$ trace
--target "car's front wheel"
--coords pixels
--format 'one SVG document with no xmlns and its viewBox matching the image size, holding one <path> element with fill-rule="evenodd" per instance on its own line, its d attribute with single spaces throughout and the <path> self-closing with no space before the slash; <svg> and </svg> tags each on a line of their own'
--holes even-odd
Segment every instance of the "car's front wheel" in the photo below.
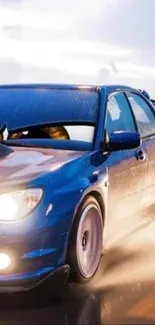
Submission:
<svg viewBox="0 0 155 325">
<path fill-rule="evenodd" d="M 102 240 L 103 234 L 102 217 L 102 213 L 99 205 L 96 199 L 89 195 L 85 200 L 79 209 L 75 218 L 71 235 L 69 247 L 68 257 L 68 261 L 70 265 L 71 273 L 71 279 L 77 282 L 83 283 L 91 280 L 95 274 L 98 268 L 100 262 L 102 251 Z"/>
</svg>

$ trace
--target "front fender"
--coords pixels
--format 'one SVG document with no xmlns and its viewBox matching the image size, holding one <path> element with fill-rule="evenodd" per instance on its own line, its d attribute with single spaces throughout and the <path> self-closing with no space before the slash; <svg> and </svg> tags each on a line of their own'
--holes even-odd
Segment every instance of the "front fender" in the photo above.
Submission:
<svg viewBox="0 0 155 325">
<path fill-rule="evenodd" d="M 79 207 L 85 198 L 86 196 L 91 195 L 98 194 L 105 208 L 105 215 L 107 210 L 107 204 L 108 188 L 107 184 L 108 184 L 107 178 L 108 180 L 108 172 L 106 168 L 103 172 L 103 170 L 98 172 L 98 177 L 95 182 L 94 180 L 93 182 L 92 177 L 81 177 L 76 180 L 73 181 L 62 188 L 61 188 L 55 192 L 53 206 L 53 213 L 57 215 L 62 215 L 65 210 L 65 213 L 69 213 L 70 211 L 74 211 L 73 218 L 73 220 Z"/>
<path fill-rule="evenodd" d="M 79 180 L 81 181 L 74 182 L 71 184 L 69 184 L 60 189 L 55 191 L 53 198 L 53 208 L 52 210 L 53 214 L 58 215 L 62 215 L 65 211 L 65 213 L 69 213 L 70 211 L 74 211 L 78 203 L 79 202 L 80 202 L 82 198 L 84 193 L 90 188 L 90 184 L 89 179 L 85 178 L 81 179 Z"/>
</svg>

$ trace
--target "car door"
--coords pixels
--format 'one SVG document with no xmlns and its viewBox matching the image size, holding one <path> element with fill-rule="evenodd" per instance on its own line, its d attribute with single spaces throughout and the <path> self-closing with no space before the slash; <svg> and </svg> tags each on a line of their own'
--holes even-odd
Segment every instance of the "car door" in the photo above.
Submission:
<svg viewBox="0 0 155 325">
<path fill-rule="evenodd" d="M 143 191 L 145 191 L 147 184 L 147 166 L 148 162 L 147 157 L 147 151 L 143 143 L 140 148 L 132 150 L 124 150 L 107 153 L 107 158 L 106 163 L 108 167 L 108 231 L 106 231 L 107 237 L 114 240 L 127 232 L 140 222 L 138 215 L 142 207 L 139 200 L 141 197 Z M 119 93 L 111 94 L 108 99 L 107 106 L 107 118 L 105 128 L 109 137 L 113 133 L 119 131 L 136 131 L 136 126 L 132 111 L 127 99 L 124 93 L 120 92 Z M 144 159 L 140 159 L 141 151 L 145 154 Z"/>
<path fill-rule="evenodd" d="M 143 97 L 136 93 L 130 92 L 128 92 L 127 96 L 133 111 L 135 118 L 136 119 L 139 132 L 147 149 L 148 155 L 148 170 L 147 187 L 147 191 L 145 194 L 145 198 L 143 198 L 144 201 L 147 209 L 149 210 L 145 212 L 149 215 L 149 211 L 151 206 L 154 206 L 155 202 L 155 112 L 154 108 L 150 103 L 150 102 L 143 98 Z"/>
</svg>

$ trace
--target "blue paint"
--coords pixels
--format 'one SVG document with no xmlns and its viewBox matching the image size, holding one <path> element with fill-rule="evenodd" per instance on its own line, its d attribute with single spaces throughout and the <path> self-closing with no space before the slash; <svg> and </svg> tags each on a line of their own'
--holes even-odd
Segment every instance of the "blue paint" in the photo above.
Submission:
<svg viewBox="0 0 155 325">
<path fill-rule="evenodd" d="M 25 259 L 31 259 L 44 256 L 45 255 L 52 253 L 57 251 L 57 249 L 51 248 L 48 249 L 47 247 L 46 249 L 42 249 L 26 253 L 27 254 L 24 254 L 22 258 Z"/>
<path fill-rule="evenodd" d="M 131 88 L 117 85 L 113 86 L 98 87 L 88 86 L 81 89 L 77 85 L 13 85 L 0 87 L 0 128 L 7 126 L 9 130 L 22 129 L 26 126 L 71 122 L 85 124 L 92 124 L 96 127 L 94 140 L 92 144 L 79 141 L 53 140 L 16 140 L 17 146 L 12 146 L 13 151 L 0 159 L 0 192 L 30 188 L 42 187 L 44 194 L 42 200 L 34 211 L 20 220 L 12 222 L 0 222 L 0 248 L 12 253 L 15 259 L 15 270 L 12 274 L 0 275 L 0 280 L 8 285 L 10 281 L 32 279 L 51 272 L 61 264 L 65 264 L 69 237 L 74 219 L 75 209 L 87 194 L 94 190 L 104 198 L 106 189 L 105 182 L 107 174 L 107 166 L 114 166 L 120 163 L 122 159 L 127 159 L 123 153 L 114 153 L 111 158 L 101 150 L 101 144 L 104 132 L 106 113 L 106 99 L 111 92 L 122 90 L 130 90 Z M 50 204 L 52 208 L 47 215 L 47 211 Z M 18 148 L 18 143 L 25 146 Z M 25 147 L 29 144 L 32 148 Z"/>
</svg>

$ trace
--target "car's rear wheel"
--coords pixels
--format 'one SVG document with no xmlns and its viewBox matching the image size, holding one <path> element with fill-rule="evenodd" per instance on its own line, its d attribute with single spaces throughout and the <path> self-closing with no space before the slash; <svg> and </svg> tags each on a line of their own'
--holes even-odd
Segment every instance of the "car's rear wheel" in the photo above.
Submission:
<svg viewBox="0 0 155 325">
<path fill-rule="evenodd" d="M 90 196 L 89 196 L 80 207 L 75 218 L 74 222 L 69 246 L 68 259 L 70 265 L 71 273 L 71 279 L 77 282 L 83 283 L 91 280 L 95 274 L 98 268 L 100 262 L 102 251 L 103 225 L 102 227 L 102 213 L 99 205 L 96 199 Z"/>
</svg>

